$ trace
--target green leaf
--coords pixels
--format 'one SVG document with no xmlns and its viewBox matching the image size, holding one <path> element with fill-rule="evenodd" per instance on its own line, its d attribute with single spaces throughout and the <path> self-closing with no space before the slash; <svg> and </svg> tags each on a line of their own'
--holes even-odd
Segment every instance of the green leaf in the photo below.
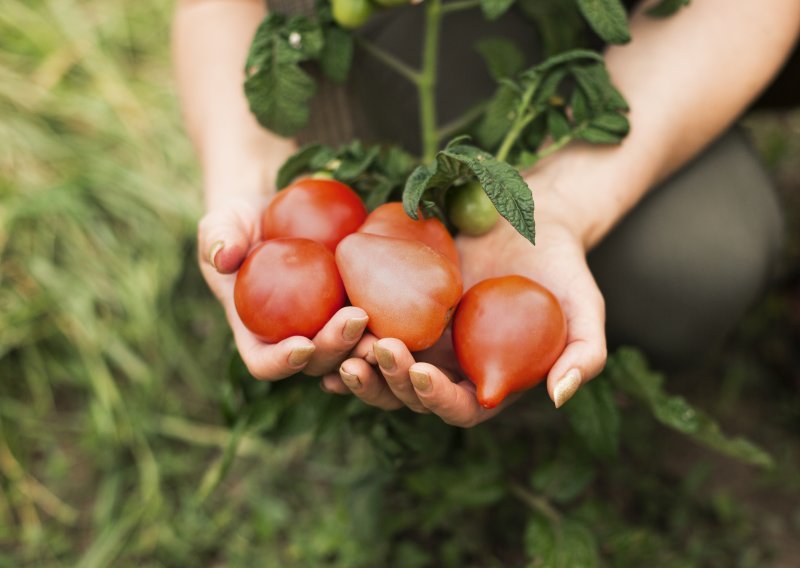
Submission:
<svg viewBox="0 0 800 568">
<path fill-rule="evenodd" d="M 554 140 L 559 140 L 563 137 L 569 135 L 571 131 L 571 127 L 565 114 L 561 110 L 552 108 L 547 110 L 547 127 L 548 131 Z"/>
<path fill-rule="evenodd" d="M 585 444 L 589 451 L 598 457 L 607 459 L 615 457 L 618 453 L 620 426 L 620 415 L 608 382 L 601 379 L 593 381 L 582 387 L 564 407 L 566 414 L 573 429 Z"/>
<path fill-rule="evenodd" d="M 522 73 L 524 76 L 531 77 L 540 76 L 554 68 L 568 64 L 576 64 L 584 59 L 589 63 L 593 62 L 602 63 L 604 62 L 602 55 L 595 51 L 584 49 L 574 49 L 551 57 L 539 64 Z"/>
<path fill-rule="evenodd" d="M 475 133 L 478 141 L 485 148 L 492 150 L 497 148 L 512 125 L 519 102 L 520 93 L 517 87 L 504 82 L 499 85 Z"/>
<path fill-rule="evenodd" d="M 495 20 L 502 16 L 505 12 L 509 10 L 516 0 L 480 0 L 482 10 L 486 18 L 490 20 Z"/>
<path fill-rule="evenodd" d="M 512 77 L 522 70 L 525 63 L 525 59 L 523 54 L 513 41 L 500 37 L 489 37 L 479 41 L 475 47 L 484 60 L 490 73 L 495 80 L 499 80 L 506 77 Z"/>
<path fill-rule="evenodd" d="M 408 179 L 403 197 L 404 208 L 411 217 L 416 219 L 420 202 L 427 191 L 434 190 L 444 191 L 460 179 L 475 176 L 499 212 L 524 236 L 533 243 L 535 241 L 534 206 L 531 191 L 516 169 L 506 162 L 499 161 L 490 154 L 473 146 L 458 145 L 439 152 L 434 163 L 418 167 Z"/>
<path fill-rule="evenodd" d="M 536 512 L 529 520 L 524 537 L 526 552 L 533 561 L 532 566 L 536 567 L 557 568 L 571 568 L 575 567 L 588 568 L 599 566 L 599 550 L 594 534 L 583 524 L 573 519 L 552 519 Z"/>
<path fill-rule="evenodd" d="M 556 458 L 544 463 L 537 467 L 532 477 L 532 486 L 539 493 L 558 503 L 567 503 L 572 501 L 582 494 L 594 478 L 596 473 L 591 463 L 590 463 L 569 445 L 562 445 Z"/>
<path fill-rule="evenodd" d="M 353 59 L 354 51 L 354 42 L 352 34 L 336 26 L 326 28 L 324 35 L 325 39 L 324 43 L 324 47 L 321 53 L 319 61 L 322 72 L 332 81 L 338 83 L 343 83 L 347 78 L 349 74 Z"/>
<path fill-rule="evenodd" d="M 278 172 L 276 182 L 277 189 L 282 189 L 289 185 L 295 178 L 308 171 L 311 163 L 318 154 L 326 147 L 317 143 L 304 146 L 296 153 L 287 159 Z"/>
<path fill-rule="evenodd" d="M 316 92 L 316 82 L 299 66 L 302 62 L 317 58 L 323 46 L 322 32 L 319 25 L 303 17 L 295 17 L 288 19 L 284 15 L 274 13 L 267 16 L 259 27 L 249 50 L 245 69 L 246 77 L 244 88 L 251 111 L 264 127 L 282 136 L 292 136 L 307 124 L 309 116 L 308 102 Z"/>
<path fill-rule="evenodd" d="M 663 391 L 663 376 L 649 369 L 643 355 L 634 349 L 622 348 L 611 358 L 603 375 L 611 380 L 617 388 L 646 405 L 659 422 L 690 437 L 700 443 L 721 453 L 751 464 L 767 468 L 775 467 L 773 459 L 767 452 L 745 439 L 728 437 L 724 434 L 716 421 L 706 414 L 694 408 L 682 397 L 669 395 Z"/>
<path fill-rule="evenodd" d="M 583 90 L 579 89 L 575 89 L 572 96 L 570 106 L 573 118 L 576 123 L 582 123 L 588 119 L 590 114 L 588 103 Z"/>
<path fill-rule="evenodd" d="M 593 144 L 618 144 L 622 141 L 623 136 L 590 126 L 588 126 L 578 130 L 576 134 L 577 138 Z"/>
<path fill-rule="evenodd" d="M 534 22 L 540 35 L 545 56 L 549 56 L 572 49 L 584 42 L 585 28 L 584 21 L 574 2 L 566 2 L 562 0 L 518 0 L 517 5 L 525 17 Z"/>
<path fill-rule="evenodd" d="M 614 112 L 612 113 L 605 113 L 591 119 L 590 124 L 591 127 L 607 131 L 615 134 L 626 135 L 629 131 L 630 126 L 628 120 L 624 115 Z"/>
<path fill-rule="evenodd" d="M 646 13 L 650 16 L 658 18 L 665 18 L 671 16 L 683 7 L 690 5 L 690 0 L 661 0 L 660 2 L 647 10 Z"/>
<path fill-rule="evenodd" d="M 631 38 L 626 10 L 624 6 L 620 0 L 577 0 L 578 6 L 591 27 L 604 41 L 614 44 L 623 44 L 629 42 Z"/>
</svg>

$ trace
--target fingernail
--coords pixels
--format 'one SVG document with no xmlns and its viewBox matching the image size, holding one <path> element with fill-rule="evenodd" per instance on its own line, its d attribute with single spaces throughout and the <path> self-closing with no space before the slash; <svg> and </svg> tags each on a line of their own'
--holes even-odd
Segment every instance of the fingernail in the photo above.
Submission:
<svg viewBox="0 0 800 568">
<path fill-rule="evenodd" d="M 315 348 L 312 344 L 307 346 L 299 347 L 294 348 L 291 352 L 288 359 L 289 364 L 293 367 L 299 367 L 307 364 L 315 351 Z"/>
<path fill-rule="evenodd" d="M 218 266 L 216 262 L 216 257 L 220 251 L 224 248 L 224 242 L 220 240 L 214 243 L 211 248 L 209 252 L 209 261 L 212 266 L 217 270 L 219 270 Z"/>
<path fill-rule="evenodd" d="M 415 370 L 409 370 L 410 379 L 414 387 L 417 391 L 425 393 L 430 391 L 432 387 L 432 383 L 430 377 L 427 373 L 421 371 Z"/>
<path fill-rule="evenodd" d="M 555 407 L 559 408 L 574 396 L 580 387 L 582 382 L 581 374 L 578 369 L 570 369 L 557 383 L 554 390 L 554 399 Z"/>
<path fill-rule="evenodd" d="M 352 389 L 359 389 L 362 385 L 357 375 L 352 374 L 344 370 L 344 368 L 340 368 L 339 371 L 341 377 L 343 381 L 348 387 Z"/>
<path fill-rule="evenodd" d="M 373 345 L 373 349 L 367 352 L 367 353 L 364 358 L 368 363 L 372 365 L 376 365 L 377 363 L 377 359 L 374 352 L 374 347 Z"/>
<path fill-rule="evenodd" d="M 343 331 L 343 338 L 347 341 L 353 341 L 359 338 L 363 333 L 366 328 L 368 317 L 362 317 L 360 318 L 350 318 L 345 324 Z"/>
<path fill-rule="evenodd" d="M 388 371 L 394 370 L 396 366 L 394 356 L 391 351 L 376 344 L 372 347 L 380 367 Z"/>
</svg>

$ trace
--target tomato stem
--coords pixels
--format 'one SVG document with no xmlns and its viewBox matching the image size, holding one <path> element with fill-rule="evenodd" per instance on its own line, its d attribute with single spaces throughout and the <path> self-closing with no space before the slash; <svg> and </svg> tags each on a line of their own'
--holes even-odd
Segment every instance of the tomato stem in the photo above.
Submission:
<svg viewBox="0 0 800 568">
<path fill-rule="evenodd" d="M 429 0 L 425 3 L 426 13 L 425 38 L 423 52 L 423 64 L 420 79 L 417 85 L 420 103 L 420 113 L 423 157 L 424 162 L 433 162 L 440 142 L 437 133 L 436 101 L 435 97 L 436 91 L 438 64 L 438 48 L 442 10 L 442 0 Z"/>
</svg>

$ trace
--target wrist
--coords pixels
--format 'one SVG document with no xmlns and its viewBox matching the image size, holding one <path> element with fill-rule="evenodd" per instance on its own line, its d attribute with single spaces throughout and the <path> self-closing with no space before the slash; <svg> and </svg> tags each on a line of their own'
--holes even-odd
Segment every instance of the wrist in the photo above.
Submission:
<svg viewBox="0 0 800 568">
<path fill-rule="evenodd" d="M 635 204 L 652 184 L 648 171 L 639 167 L 631 167 L 625 153 L 625 142 L 622 146 L 600 147 L 584 144 L 574 144 L 539 163 L 534 170 L 523 174 L 533 193 L 536 209 L 537 225 L 541 223 L 556 223 L 568 229 L 582 244 L 587 251 L 594 247 Z"/>
</svg>

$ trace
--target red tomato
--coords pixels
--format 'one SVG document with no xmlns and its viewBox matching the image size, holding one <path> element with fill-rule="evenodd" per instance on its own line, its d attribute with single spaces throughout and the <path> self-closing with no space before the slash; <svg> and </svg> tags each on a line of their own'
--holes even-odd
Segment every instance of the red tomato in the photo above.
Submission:
<svg viewBox="0 0 800 568">
<path fill-rule="evenodd" d="M 482 281 L 467 291 L 461 301 L 453 321 L 452 337 L 456 356 L 467 377 L 476 385 L 478 401 L 486 408 L 493 408 L 502 402 L 509 394 L 530 388 L 542 381 L 565 348 L 567 333 L 566 321 L 558 301 L 551 292 L 536 282 L 521 276 L 507 276 Z"/>
<path fill-rule="evenodd" d="M 366 219 L 367 211 L 358 195 L 346 185 L 334 180 L 314 179 L 308 178 L 297 181 L 277 194 L 267 207 L 262 218 L 262 238 L 266 240 L 283 237 L 293 237 L 310 239 L 324 244 L 333 252 L 341 239 L 357 230 Z"/>
<path fill-rule="evenodd" d="M 336 267 L 334 256 L 324 245 L 307 239 L 281 238 L 262 243 L 252 250 L 240 268 L 235 282 L 234 293 L 235 306 L 244 325 L 254 334 L 267 343 L 275 343 L 292 336 L 314 337 L 337 311 L 345 305 L 346 299 L 344 287 Z"/>
<path fill-rule="evenodd" d="M 390 202 L 379 207 L 369 214 L 363 225 L 359 228 L 358 232 L 420 241 L 444 255 L 459 267 L 459 261 L 458 253 L 453 239 L 449 232 L 442 222 L 435 218 L 414 220 L 406 214 L 401 203 L 397 202 Z"/>
<path fill-rule="evenodd" d="M 343 239 L 336 251 L 336 262 L 352 304 L 365 310 L 369 317 L 369 329 L 379 338 L 400 338 L 412 352 L 430 347 L 438 340 L 448 323 L 461 295 L 462 282 L 459 270 L 448 258 L 420 241 L 387 237 L 369 234 L 355 233 Z"/>
</svg>

